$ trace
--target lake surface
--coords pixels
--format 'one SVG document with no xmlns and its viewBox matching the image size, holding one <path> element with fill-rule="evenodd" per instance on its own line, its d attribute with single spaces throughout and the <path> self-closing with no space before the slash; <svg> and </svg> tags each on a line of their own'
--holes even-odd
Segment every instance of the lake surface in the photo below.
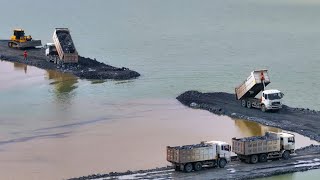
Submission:
<svg viewBox="0 0 320 180">
<path fill-rule="evenodd" d="M 205 112 L 188 109 L 175 101 L 175 97 L 186 90 L 215 91 L 233 92 L 235 86 L 242 82 L 252 70 L 265 68 L 270 70 L 271 83 L 269 88 L 277 88 L 286 94 L 284 100 L 287 105 L 320 110 L 320 96 L 318 96 L 320 69 L 319 57 L 320 53 L 320 23 L 315 17 L 320 17 L 319 2 L 314 0 L 245 0 L 241 1 L 231 0 L 222 1 L 204 0 L 200 2 L 195 0 L 124 0 L 62 1 L 35 0 L 31 2 L 2 0 L 1 7 L 15 7 L 15 15 L 9 18 L 10 8 L 3 8 L 0 12 L 0 40 L 9 38 L 14 28 L 24 28 L 27 35 L 31 34 L 34 39 L 41 39 L 43 43 L 50 42 L 55 27 L 70 27 L 76 47 L 81 55 L 92 57 L 111 65 L 133 69 L 142 74 L 138 79 L 123 81 L 109 81 L 105 82 L 80 80 L 70 75 L 58 73 L 6 62 L 0 62 L 0 154 L 2 173 L 24 168 L 27 163 L 39 174 L 40 170 L 48 175 L 66 159 L 72 164 L 66 170 L 56 169 L 64 177 L 83 175 L 100 171 L 112 171 L 153 167 L 165 164 L 164 156 L 159 156 L 152 160 L 122 167 L 116 164 L 104 164 L 112 161 L 111 156 L 103 155 L 105 159 L 96 157 L 91 166 L 72 168 L 75 164 L 86 161 L 86 157 L 90 157 L 90 149 L 80 148 L 81 139 L 87 139 L 92 147 L 97 146 L 104 150 L 111 147 L 102 143 L 123 142 L 117 145 L 126 148 L 135 146 L 135 152 L 120 151 L 128 157 L 140 157 L 147 152 L 146 147 L 150 147 L 159 154 L 164 153 L 162 148 L 168 145 L 177 145 L 185 143 L 194 143 L 204 139 L 218 139 L 229 141 L 234 136 L 244 136 L 264 133 L 266 127 L 241 121 L 234 121 L 229 118 L 217 116 Z M 62 147 L 59 156 L 54 151 L 48 154 L 43 153 L 54 147 Z M 302 137 L 301 146 L 314 143 Z M 79 154 L 73 158 L 69 156 L 73 147 Z M 318 170 L 300 174 L 306 179 L 310 173 L 317 174 Z M 147 135 L 146 143 L 134 145 Z M 40 153 L 27 154 L 27 150 Z M 66 147 L 71 142 L 80 142 Z M 291 179 L 293 175 L 289 175 L 284 178 Z M 111 151 L 117 153 L 116 147 Z"/>
</svg>

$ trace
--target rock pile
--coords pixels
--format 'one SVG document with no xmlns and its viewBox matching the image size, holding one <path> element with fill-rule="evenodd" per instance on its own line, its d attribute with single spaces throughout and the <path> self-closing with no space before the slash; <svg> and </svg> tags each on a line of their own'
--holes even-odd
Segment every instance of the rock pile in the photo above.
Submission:
<svg viewBox="0 0 320 180">
<path fill-rule="evenodd" d="M 173 147 L 174 149 L 179 150 L 190 150 L 196 148 L 207 147 L 211 146 L 208 144 L 201 143 L 199 144 L 186 145 Z"/>
</svg>

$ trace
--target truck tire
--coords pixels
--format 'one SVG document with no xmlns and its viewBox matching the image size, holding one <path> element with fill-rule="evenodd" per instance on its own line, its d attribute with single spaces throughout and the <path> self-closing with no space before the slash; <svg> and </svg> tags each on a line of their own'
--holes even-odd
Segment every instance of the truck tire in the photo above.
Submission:
<svg viewBox="0 0 320 180">
<path fill-rule="evenodd" d="M 259 158 L 259 162 L 267 162 L 267 155 L 265 154 L 260 154 Z"/>
<path fill-rule="evenodd" d="M 176 165 L 174 165 L 175 172 L 176 171 L 180 171 L 180 166 Z"/>
<path fill-rule="evenodd" d="M 250 160 L 250 161 L 252 164 L 256 164 L 257 163 L 259 158 L 258 159 L 258 155 L 251 155 Z"/>
<path fill-rule="evenodd" d="M 286 150 L 286 151 L 283 152 L 282 157 L 282 158 L 286 160 L 290 158 L 290 152 Z"/>
<path fill-rule="evenodd" d="M 184 170 L 184 171 L 188 173 L 192 171 L 193 169 L 193 167 L 191 163 L 187 163 L 186 165 L 185 163 Z"/>
<path fill-rule="evenodd" d="M 251 109 L 250 108 L 252 107 L 252 103 L 249 101 L 247 101 L 247 108 Z"/>
<path fill-rule="evenodd" d="M 267 109 L 266 108 L 264 104 L 261 105 L 261 110 L 262 112 L 266 112 Z"/>
<path fill-rule="evenodd" d="M 202 163 L 200 162 L 196 162 L 194 165 L 194 169 L 195 171 L 199 171 L 202 170 Z"/>
<path fill-rule="evenodd" d="M 241 100 L 241 105 L 242 107 L 246 107 L 246 100 L 242 99 L 244 100 Z"/>
<path fill-rule="evenodd" d="M 219 168 L 224 168 L 226 166 L 227 162 L 225 159 L 220 159 L 218 163 Z"/>
</svg>

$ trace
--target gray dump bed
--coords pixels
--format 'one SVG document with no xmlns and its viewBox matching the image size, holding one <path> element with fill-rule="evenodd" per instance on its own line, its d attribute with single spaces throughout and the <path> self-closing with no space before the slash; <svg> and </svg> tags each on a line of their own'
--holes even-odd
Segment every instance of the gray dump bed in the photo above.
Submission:
<svg viewBox="0 0 320 180">
<path fill-rule="evenodd" d="M 280 139 L 278 135 L 274 133 L 266 133 L 266 135 L 264 136 L 259 136 L 243 138 L 238 138 L 240 139 L 234 138 L 232 140 L 232 152 L 233 152 L 239 155 L 249 155 L 256 154 L 273 152 L 280 151 Z"/>
<path fill-rule="evenodd" d="M 53 35 L 53 41 L 57 50 L 60 60 L 61 60 L 65 63 L 77 63 L 78 61 L 78 53 L 74 45 L 70 32 L 68 28 L 56 28 Z"/>
<path fill-rule="evenodd" d="M 201 161 L 212 160 L 217 158 L 216 155 L 216 146 L 211 144 L 207 144 L 201 143 L 199 144 L 191 145 L 179 146 L 173 147 L 167 146 L 167 161 L 174 163 L 184 163 Z"/>
<path fill-rule="evenodd" d="M 264 86 L 266 86 L 270 83 L 270 79 L 268 74 L 268 70 L 254 70 L 256 71 L 252 71 L 249 77 L 241 84 L 237 87 L 235 89 L 236 98 L 239 100 L 239 99 L 248 98 L 252 98 L 256 96 L 257 94 L 263 90 L 264 90 Z M 264 80 L 264 84 L 263 86 L 262 76 Z"/>
</svg>

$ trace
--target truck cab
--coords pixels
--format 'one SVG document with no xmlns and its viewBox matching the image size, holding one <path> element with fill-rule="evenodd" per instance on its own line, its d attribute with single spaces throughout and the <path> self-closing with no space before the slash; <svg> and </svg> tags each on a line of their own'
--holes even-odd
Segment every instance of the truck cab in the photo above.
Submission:
<svg viewBox="0 0 320 180">
<path fill-rule="evenodd" d="M 264 90 L 262 93 L 261 100 L 261 104 L 263 104 L 265 108 L 263 111 L 276 109 L 277 110 L 282 108 L 282 99 L 284 95 L 281 91 L 274 89 L 270 89 L 272 90 Z"/>
<path fill-rule="evenodd" d="M 44 47 L 45 49 L 45 55 L 48 56 L 53 56 L 58 55 L 56 48 L 54 43 L 46 43 Z"/>
<path fill-rule="evenodd" d="M 281 150 L 286 151 L 290 151 L 290 153 L 294 153 L 295 145 L 295 136 L 293 134 L 287 133 L 281 132 L 283 133 L 278 133 L 280 137 L 280 144 Z"/>
<path fill-rule="evenodd" d="M 228 143 L 220 141 L 207 141 L 204 143 L 209 144 L 216 145 L 216 149 L 218 158 L 225 158 L 227 162 L 230 162 L 231 160 L 231 147 Z"/>
</svg>

